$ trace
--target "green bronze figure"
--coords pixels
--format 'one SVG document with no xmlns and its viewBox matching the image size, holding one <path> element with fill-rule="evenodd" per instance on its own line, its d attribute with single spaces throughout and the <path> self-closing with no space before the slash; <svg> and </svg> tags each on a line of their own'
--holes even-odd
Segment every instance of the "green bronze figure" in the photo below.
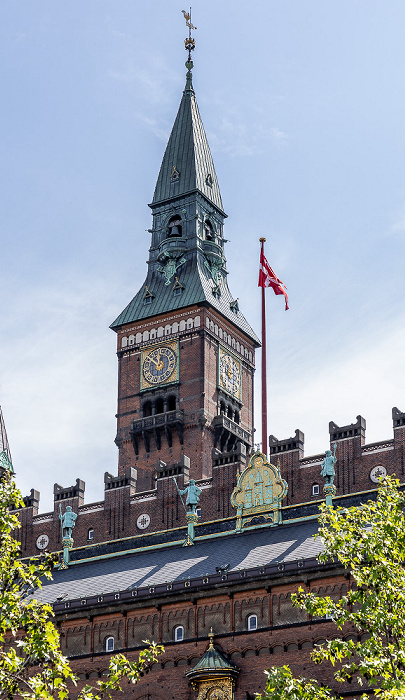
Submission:
<svg viewBox="0 0 405 700">
<path fill-rule="evenodd" d="M 71 538 L 72 536 L 72 531 L 75 525 L 75 522 L 77 518 L 77 514 L 73 512 L 71 506 L 67 506 L 64 514 L 62 514 L 61 505 L 60 503 L 59 506 L 60 512 L 59 517 L 61 521 L 62 533 L 62 539 Z"/>
<path fill-rule="evenodd" d="M 321 470 L 321 474 L 325 479 L 324 492 L 326 499 L 326 505 L 332 508 L 333 502 L 333 498 L 336 494 L 336 488 L 333 482 L 335 475 L 335 465 L 337 461 L 336 454 L 337 445 L 335 442 L 333 456 L 331 450 L 326 451 L 324 460 L 322 461 Z"/>
<path fill-rule="evenodd" d="M 334 451 L 333 456 L 331 450 L 326 450 L 325 457 L 321 465 L 321 476 L 326 479 L 326 484 L 333 484 L 335 473 L 334 465 L 335 465 L 337 461 L 336 454 L 337 445 L 335 442 L 334 447 Z"/>
<path fill-rule="evenodd" d="M 72 531 L 75 525 L 75 522 L 77 518 L 77 514 L 73 512 L 71 506 L 67 506 L 64 514 L 62 514 L 61 504 L 59 504 L 59 518 L 61 521 L 62 535 L 63 557 L 62 561 L 59 566 L 60 569 L 64 569 L 68 568 L 70 560 L 70 551 L 73 547 Z"/>
<path fill-rule="evenodd" d="M 188 486 L 182 490 L 179 489 L 176 482 L 177 489 L 180 496 L 187 494 L 186 503 L 189 512 L 195 513 L 197 504 L 198 505 L 201 492 L 200 488 L 196 486 L 195 481 L 196 480 L 190 479 Z"/>
<path fill-rule="evenodd" d="M 186 514 L 187 528 L 187 537 L 182 546 L 189 546 L 194 544 L 195 530 L 195 526 L 198 522 L 198 517 L 196 512 L 196 508 L 199 502 L 201 490 L 195 483 L 195 481 L 191 478 L 186 489 L 180 490 L 177 484 L 175 477 L 172 477 L 174 481 Z M 181 496 L 186 495 L 186 505 L 185 505 Z"/>
</svg>

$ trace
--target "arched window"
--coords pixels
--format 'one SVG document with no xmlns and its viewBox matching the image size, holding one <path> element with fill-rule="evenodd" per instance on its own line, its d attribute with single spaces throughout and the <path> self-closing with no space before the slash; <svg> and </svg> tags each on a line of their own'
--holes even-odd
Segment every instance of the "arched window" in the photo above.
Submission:
<svg viewBox="0 0 405 700">
<path fill-rule="evenodd" d="M 111 637 L 107 637 L 105 643 L 105 648 L 106 652 L 113 652 L 114 650 L 114 646 L 115 642 L 114 637 L 110 636 Z"/>
<path fill-rule="evenodd" d="M 168 401 L 168 410 L 171 411 L 176 410 L 176 396 L 169 396 Z"/>
<path fill-rule="evenodd" d="M 205 223 L 204 227 L 205 239 L 208 240 L 212 240 L 213 238 L 213 228 L 211 223 L 208 219 Z"/>
<path fill-rule="evenodd" d="M 176 626 L 174 629 L 174 641 L 177 642 L 183 641 L 184 637 L 184 627 L 182 626 Z"/>
<path fill-rule="evenodd" d="M 182 232 L 181 217 L 178 215 L 174 215 L 170 220 L 168 226 L 168 236 L 171 237 L 180 237 L 182 236 Z"/>
<path fill-rule="evenodd" d="M 152 415 L 152 403 L 149 401 L 148 401 L 144 403 L 142 409 L 143 417 L 147 417 Z"/>
<path fill-rule="evenodd" d="M 319 484 L 313 484 L 312 487 L 312 495 L 319 495 Z"/>
<path fill-rule="evenodd" d="M 249 615 L 247 619 L 247 628 L 249 631 L 253 631 L 257 629 L 257 615 Z"/>
<path fill-rule="evenodd" d="M 164 411 L 164 403 L 163 398 L 159 398 L 156 400 L 155 409 L 156 407 L 155 413 L 158 414 L 163 413 Z"/>
</svg>

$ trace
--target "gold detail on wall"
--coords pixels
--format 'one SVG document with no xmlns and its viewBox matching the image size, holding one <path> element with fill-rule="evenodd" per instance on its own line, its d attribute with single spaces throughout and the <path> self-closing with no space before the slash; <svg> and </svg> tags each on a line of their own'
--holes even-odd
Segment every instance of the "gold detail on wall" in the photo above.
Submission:
<svg viewBox="0 0 405 700">
<path fill-rule="evenodd" d="M 239 477 L 237 484 L 231 496 L 231 503 L 237 510 L 236 530 L 240 531 L 251 524 L 259 516 L 271 521 L 275 525 L 281 524 L 281 503 L 287 492 L 289 486 L 281 477 L 279 464 L 275 466 L 267 461 L 266 456 L 259 451 L 252 455 L 248 466 Z"/>
<path fill-rule="evenodd" d="M 225 678 L 221 679 L 216 679 L 204 681 L 198 684 L 198 691 L 197 700 L 233 700 L 233 694 L 234 684 L 230 678 Z"/>
</svg>

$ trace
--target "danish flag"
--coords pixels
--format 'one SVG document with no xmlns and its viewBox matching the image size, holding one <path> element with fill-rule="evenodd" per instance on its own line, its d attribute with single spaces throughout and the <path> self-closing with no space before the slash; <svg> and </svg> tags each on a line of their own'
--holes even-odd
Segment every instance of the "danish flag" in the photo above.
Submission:
<svg viewBox="0 0 405 700">
<path fill-rule="evenodd" d="M 282 281 L 278 279 L 269 264 L 261 249 L 260 260 L 259 276 L 258 287 L 271 287 L 276 295 L 284 295 L 285 299 L 285 310 L 289 310 L 288 303 L 288 298 L 286 288 Z"/>
</svg>

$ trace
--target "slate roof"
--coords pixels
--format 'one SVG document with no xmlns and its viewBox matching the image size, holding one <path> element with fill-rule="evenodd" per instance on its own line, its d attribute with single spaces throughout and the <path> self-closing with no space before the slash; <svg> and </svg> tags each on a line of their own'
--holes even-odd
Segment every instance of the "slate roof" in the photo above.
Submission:
<svg viewBox="0 0 405 700">
<path fill-rule="evenodd" d="M 182 547 L 180 543 L 175 546 L 136 552 L 125 556 L 115 556 L 77 563 L 64 570 L 54 570 L 53 581 L 44 583 L 43 589 L 35 593 L 35 597 L 42 602 L 53 603 L 62 597 L 64 601 L 161 584 L 191 578 L 215 574 L 217 567 L 228 567 L 228 572 L 252 568 L 276 562 L 290 562 L 314 558 L 322 548 L 320 540 L 314 540 L 313 535 L 317 530 L 317 520 L 312 520 L 293 524 L 267 528 L 197 541 L 193 547 Z"/>
<path fill-rule="evenodd" d="M 187 82 L 162 162 L 151 206 L 173 197 L 173 190 L 170 179 L 174 166 L 179 174 L 179 180 L 176 186 L 176 197 L 198 190 L 219 209 L 223 211 L 221 196 L 213 162 L 203 124 L 200 115 L 191 81 Z M 211 175 L 211 185 L 207 184 L 207 175 Z"/>
</svg>

